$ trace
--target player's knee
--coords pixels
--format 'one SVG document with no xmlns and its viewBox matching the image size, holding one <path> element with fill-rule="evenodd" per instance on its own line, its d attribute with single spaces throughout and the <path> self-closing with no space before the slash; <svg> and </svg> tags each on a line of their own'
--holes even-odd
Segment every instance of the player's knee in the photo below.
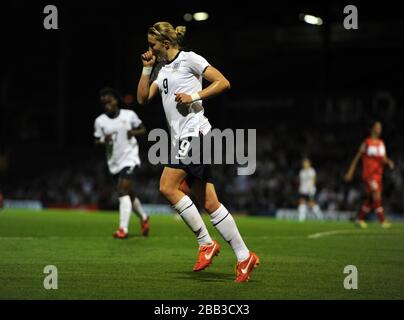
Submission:
<svg viewBox="0 0 404 320">
<path fill-rule="evenodd" d="M 118 196 L 121 197 L 125 196 L 130 195 L 130 190 L 129 190 L 126 188 L 118 188 L 117 193 L 118 191 Z"/>
<path fill-rule="evenodd" d="M 206 200 L 205 198 L 204 206 L 205 210 L 209 213 L 213 213 L 215 211 L 219 208 L 221 204 L 220 203 L 217 199 L 211 199 L 207 198 Z"/>
<path fill-rule="evenodd" d="M 167 198 L 168 198 L 172 195 L 174 191 L 172 187 L 168 184 L 164 183 L 160 183 L 160 185 L 159 190 L 161 194 Z"/>
</svg>

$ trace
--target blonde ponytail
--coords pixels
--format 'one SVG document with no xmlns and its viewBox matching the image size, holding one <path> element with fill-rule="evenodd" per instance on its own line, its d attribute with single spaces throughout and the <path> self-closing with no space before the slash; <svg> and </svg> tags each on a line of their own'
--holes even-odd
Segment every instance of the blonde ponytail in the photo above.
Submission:
<svg viewBox="0 0 404 320">
<path fill-rule="evenodd" d="M 170 23 L 166 22 L 158 22 L 153 25 L 154 26 L 149 28 L 148 33 L 150 35 L 154 36 L 158 41 L 162 42 L 166 40 L 170 42 L 174 45 L 179 46 L 183 43 L 184 35 L 185 37 L 186 27 L 184 26 L 177 26 L 174 30 L 174 28 Z"/>
<path fill-rule="evenodd" d="M 186 31 L 186 27 L 184 26 L 178 26 L 175 28 L 175 32 L 177 36 L 177 44 L 181 45 L 183 42 L 185 35 Z"/>
</svg>

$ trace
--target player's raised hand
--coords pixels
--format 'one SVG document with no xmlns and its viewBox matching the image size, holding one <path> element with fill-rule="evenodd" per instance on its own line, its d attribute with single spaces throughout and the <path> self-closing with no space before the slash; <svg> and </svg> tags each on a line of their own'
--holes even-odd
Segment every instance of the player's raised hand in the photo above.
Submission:
<svg viewBox="0 0 404 320">
<path fill-rule="evenodd" d="M 156 56 L 153 55 L 152 51 L 148 50 L 150 51 L 147 51 L 141 55 L 141 60 L 143 64 L 144 67 L 152 67 L 154 64 L 156 60 Z"/>
<path fill-rule="evenodd" d="M 175 93 L 175 101 L 179 103 L 180 104 L 188 104 L 192 103 L 192 97 L 190 95 L 183 93 Z"/>
</svg>

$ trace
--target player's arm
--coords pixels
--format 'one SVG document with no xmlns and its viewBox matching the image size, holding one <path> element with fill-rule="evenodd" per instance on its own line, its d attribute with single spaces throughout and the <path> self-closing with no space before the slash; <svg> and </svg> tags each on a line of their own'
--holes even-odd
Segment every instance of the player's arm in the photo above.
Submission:
<svg viewBox="0 0 404 320">
<path fill-rule="evenodd" d="M 138 84 L 137 93 L 137 100 L 139 104 L 147 104 L 157 95 L 158 91 L 158 86 L 154 82 L 150 84 L 150 78 L 153 66 L 156 60 L 156 57 L 152 55 L 151 51 L 148 51 L 141 55 L 141 59 L 143 64 L 143 68 L 141 76 Z"/>
<path fill-rule="evenodd" d="M 95 144 L 98 145 L 105 144 L 109 144 L 112 140 L 112 136 L 110 135 L 106 135 L 103 137 L 99 138 L 95 138 Z"/>
<path fill-rule="evenodd" d="M 392 160 L 386 155 L 383 160 L 385 164 L 386 164 L 390 167 L 389 168 L 393 170 L 395 166 L 394 161 Z"/>
<path fill-rule="evenodd" d="M 203 76 L 206 80 L 210 82 L 210 85 L 198 92 L 194 93 L 190 95 L 183 93 L 176 93 L 176 101 L 182 104 L 187 104 L 191 103 L 196 100 L 203 100 L 211 98 L 216 96 L 231 88 L 230 83 L 221 72 L 212 66 L 209 65 L 204 72 Z"/>
<path fill-rule="evenodd" d="M 96 120 L 94 124 L 94 132 L 95 144 L 98 145 L 105 144 L 109 144 L 112 140 L 112 136 L 110 135 L 106 135 L 103 129 L 98 120 Z"/>
<path fill-rule="evenodd" d="M 145 134 L 147 131 L 144 125 L 142 124 L 139 125 L 139 126 L 130 130 L 128 130 L 127 135 L 128 139 L 132 137 Z"/>
<path fill-rule="evenodd" d="M 364 152 L 365 148 L 365 144 L 363 143 L 360 147 L 352 161 L 347 172 L 346 173 L 344 177 L 344 179 L 346 182 L 350 182 L 352 179 L 357 166 L 357 164 L 359 160 Z"/>
</svg>

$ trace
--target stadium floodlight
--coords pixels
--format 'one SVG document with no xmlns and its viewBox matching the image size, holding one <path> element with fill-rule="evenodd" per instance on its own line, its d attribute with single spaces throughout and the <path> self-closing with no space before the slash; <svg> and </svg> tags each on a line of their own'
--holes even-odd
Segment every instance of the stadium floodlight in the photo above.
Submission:
<svg viewBox="0 0 404 320">
<path fill-rule="evenodd" d="M 209 14 L 206 12 L 195 12 L 193 16 L 194 20 L 199 21 L 203 21 L 208 19 L 209 18 Z"/>
<path fill-rule="evenodd" d="M 307 14 L 303 14 L 303 19 L 306 23 L 314 25 L 318 25 L 319 26 L 323 24 L 323 20 L 319 17 Z"/>
<path fill-rule="evenodd" d="M 185 13 L 183 17 L 185 21 L 189 22 L 192 21 L 193 17 L 194 16 L 190 13 Z"/>
</svg>

